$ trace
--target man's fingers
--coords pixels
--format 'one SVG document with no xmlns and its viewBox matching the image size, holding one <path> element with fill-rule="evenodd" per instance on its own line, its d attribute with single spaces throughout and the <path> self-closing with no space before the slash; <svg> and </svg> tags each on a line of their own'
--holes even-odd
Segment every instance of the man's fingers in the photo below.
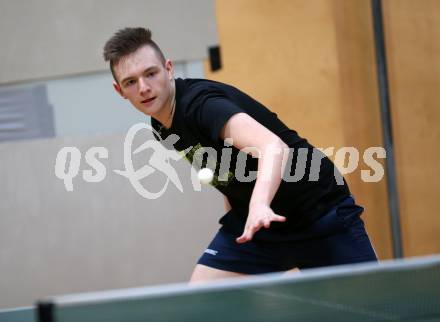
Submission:
<svg viewBox="0 0 440 322">
<path fill-rule="evenodd" d="M 239 243 L 244 243 L 251 240 L 252 239 L 255 232 L 259 230 L 260 226 L 257 226 L 253 225 L 255 226 L 250 226 L 246 227 L 242 235 L 235 240 Z"/>
<path fill-rule="evenodd" d="M 264 226 L 266 228 L 270 228 L 271 221 L 282 222 L 286 221 L 286 218 L 282 216 L 274 214 L 269 218 L 267 218 L 263 221 L 262 222 L 262 226 Z"/>
<path fill-rule="evenodd" d="M 250 241 L 258 230 L 263 227 L 267 229 L 268 228 L 270 228 L 271 222 L 272 221 L 282 222 L 286 221 L 286 218 L 282 216 L 274 214 L 270 215 L 272 216 L 262 219 L 257 222 L 253 224 L 247 225 L 243 233 L 240 237 L 236 238 L 236 242 L 239 243 L 244 243 Z"/>
<path fill-rule="evenodd" d="M 239 237 L 236 239 L 236 242 L 242 244 L 240 243 L 244 243 L 248 241 L 248 239 L 243 235 Z"/>
<path fill-rule="evenodd" d="M 271 220 L 273 221 L 282 222 L 286 221 L 286 217 L 274 214 L 275 215 L 273 215 Z"/>
<path fill-rule="evenodd" d="M 249 237 L 249 227 L 245 227 L 245 229 L 242 235 L 235 240 L 239 243 L 244 243 L 250 240 Z"/>
<path fill-rule="evenodd" d="M 252 237 L 251 236 L 250 237 L 248 233 L 244 233 L 244 234 L 236 239 L 237 243 L 244 243 L 250 241 Z"/>
<path fill-rule="evenodd" d="M 269 228 L 270 226 L 271 220 L 267 218 L 268 219 L 265 219 L 263 224 L 265 228 Z"/>
</svg>

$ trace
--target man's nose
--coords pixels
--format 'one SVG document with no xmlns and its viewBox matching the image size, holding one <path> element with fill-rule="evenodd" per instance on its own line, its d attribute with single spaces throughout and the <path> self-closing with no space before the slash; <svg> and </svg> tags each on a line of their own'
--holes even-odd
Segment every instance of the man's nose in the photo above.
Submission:
<svg viewBox="0 0 440 322">
<path fill-rule="evenodd" d="M 139 80 L 139 92 L 142 96 L 152 90 L 149 84 L 145 79 L 141 77 Z"/>
</svg>

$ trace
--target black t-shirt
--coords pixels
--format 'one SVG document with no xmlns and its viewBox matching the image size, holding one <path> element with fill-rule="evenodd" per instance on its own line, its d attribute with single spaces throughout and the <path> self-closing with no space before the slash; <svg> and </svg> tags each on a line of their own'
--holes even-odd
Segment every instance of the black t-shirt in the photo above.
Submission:
<svg viewBox="0 0 440 322">
<path fill-rule="evenodd" d="M 351 193 L 344 179 L 338 183 L 334 174 L 339 173 L 331 161 L 311 145 L 295 131 L 288 128 L 276 115 L 254 99 L 232 86 L 204 79 L 176 79 L 176 105 L 171 128 L 165 130 L 157 120 L 152 119 L 152 126 L 160 135 L 159 139 L 164 140 L 171 134 L 177 134 L 179 139 L 173 146 L 179 151 L 186 151 L 186 158 L 197 168 L 208 167 L 214 170 L 214 179 L 211 184 L 227 197 L 233 209 L 219 219 L 224 229 L 238 236 L 243 232 L 248 212 L 248 208 L 256 177 L 251 175 L 253 171 L 257 171 L 258 160 L 228 144 L 219 137 L 221 130 L 232 115 L 239 113 L 246 113 L 281 138 L 291 148 L 290 167 L 285 168 L 285 176 L 290 175 L 289 180 L 283 180 L 271 204 L 274 212 L 287 218 L 285 223 L 272 222 L 270 229 L 261 229 L 253 238 L 264 240 L 289 240 L 295 232 L 305 227 L 324 214 L 332 207 Z M 312 160 L 320 160 L 318 167 L 311 170 Z"/>
</svg>

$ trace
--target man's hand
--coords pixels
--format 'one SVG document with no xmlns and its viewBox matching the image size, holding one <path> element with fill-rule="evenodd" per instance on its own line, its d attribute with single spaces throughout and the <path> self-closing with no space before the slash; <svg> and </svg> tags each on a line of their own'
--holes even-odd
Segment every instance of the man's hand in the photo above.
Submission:
<svg viewBox="0 0 440 322">
<path fill-rule="evenodd" d="M 268 206 L 264 204 L 257 204 L 250 208 L 244 231 L 242 235 L 236 239 L 236 243 L 244 243 L 250 241 L 253 237 L 255 233 L 263 227 L 265 228 L 269 228 L 272 221 L 279 222 L 283 222 L 287 219 L 285 217 L 275 214 L 272 209 Z"/>
</svg>

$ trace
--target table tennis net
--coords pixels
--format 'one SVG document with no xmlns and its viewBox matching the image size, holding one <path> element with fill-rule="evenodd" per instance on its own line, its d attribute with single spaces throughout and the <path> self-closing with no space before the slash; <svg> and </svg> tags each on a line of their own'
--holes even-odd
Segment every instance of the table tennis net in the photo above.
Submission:
<svg viewBox="0 0 440 322">
<path fill-rule="evenodd" d="M 108 322 L 117 321 L 133 322 L 142 321 L 168 322 L 179 321 L 239 322 L 248 321 L 357 321 L 412 321 L 416 322 L 440 321 L 440 256 L 409 261 L 396 261 L 378 264 L 351 265 L 332 268 L 311 270 L 294 276 L 269 275 L 239 281 L 234 280 L 194 287 L 183 285 L 144 288 L 64 296 L 45 301 L 39 304 L 40 322 L 61 322 L 76 321 L 89 322 L 104 321 Z"/>
</svg>

